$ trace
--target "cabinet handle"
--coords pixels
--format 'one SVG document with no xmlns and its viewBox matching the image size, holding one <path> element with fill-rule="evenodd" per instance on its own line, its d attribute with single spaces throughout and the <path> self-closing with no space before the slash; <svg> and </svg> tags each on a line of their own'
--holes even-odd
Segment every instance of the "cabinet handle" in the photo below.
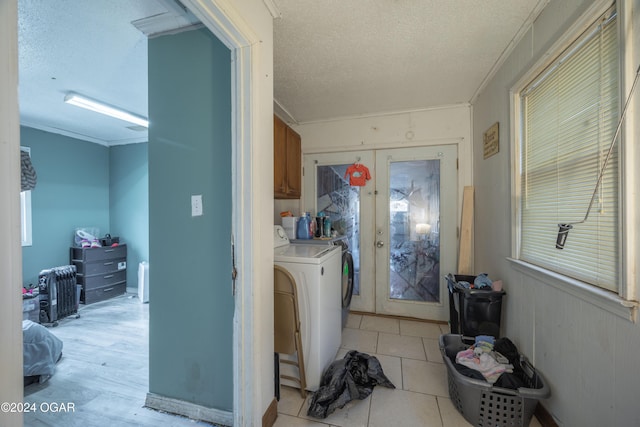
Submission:
<svg viewBox="0 0 640 427">
<path fill-rule="evenodd" d="M 112 275 L 108 275 L 103 277 L 105 279 L 109 279 L 113 277 L 114 277 L 113 273 Z"/>
<path fill-rule="evenodd" d="M 102 265 L 106 266 L 112 265 L 115 263 L 113 262 L 107 262 Z"/>
<path fill-rule="evenodd" d="M 111 287 L 113 288 L 108 288 L 103 290 L 105 293 L 113 290 L 115 288 Z"/>
<path fill-rule="evenodd" d="M 112 252 L 116 250 L 114 249 L 105 249 L 104 251 L 105 253 L 110 252 Z"/>
</svg>

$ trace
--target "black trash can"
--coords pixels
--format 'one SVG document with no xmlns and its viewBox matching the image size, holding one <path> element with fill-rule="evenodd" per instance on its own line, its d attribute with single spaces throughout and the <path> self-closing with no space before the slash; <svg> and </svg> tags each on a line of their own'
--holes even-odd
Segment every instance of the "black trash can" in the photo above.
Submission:
<svg viewBox="0 0 640 427">
<path fill-rule="evenodd" d="M 500 336 L 500 327 L 502 303 L 502 299 L 506 292 L 480 289 L 465 289 L 455 285 L 462 280 L 473 284 L 476 276 L 454 275 L 449 274 L 447 277 L 449 292 L 450 322 L 451 333 L 474 337 L 480 335 Z"/>
</svg>

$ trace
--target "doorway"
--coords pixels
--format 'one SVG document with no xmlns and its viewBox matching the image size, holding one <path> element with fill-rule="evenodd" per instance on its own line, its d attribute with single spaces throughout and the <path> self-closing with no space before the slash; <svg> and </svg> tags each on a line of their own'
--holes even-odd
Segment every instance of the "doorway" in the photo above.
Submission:
<svg viewBox="0 0 640 427">
<path fill-rule="evenodd" d="M 236 242 L 237 258 L 243 261 L 238 266 L 238 278 L 236 284 L 237 297 L 234 302 L 233 343 L 235 356 L 233 366 L 234 385 L 239 384 L 238 378 L 244 378 L 243 387 L 234 386 L 233 425 L 252 425 L 255 418 L 262 415 L 267 393 L 254 393 L 255 367 L 262 354 L 272 353 L 268 345 L 252 344 L 255 340 L 242 339 L 254 335 L 253 321 L 254 275 L 271 269 L 271 265 L 259 259 L 253 262 L 256 247 L 271 247 L 267 238 L 256 238 L 250 220 L 258 194 L 266 194 L 267 187 L 253 177 L 264 173 L 264 168 L 256 167 L 256 159 L 262 154 L 260 148 L 256 149 L 255 141 L 265 139 L 272 131 L 254 110 L 245 106 L 272 105 L 272 99 L 256 90 L 252 81 L 255 74 L 271 73 L 269 61 L 261 61 L 261 52 L 269 52 L 271 48 L 270 40 L 259 43 L 263 26 L 257 24 L 268 13 L 265 7 L 251 12 L 246 19 L 233 8 L 221 8 L 209 0 L 197 2 L 186 0 L 187 5 L 196 10 L 203 21 L 232 51 L 233 152 L 232 157 L 234 169 L 232 195 L 234 213 L 238 219 L 234 221 L 232 227 Z M 3 342 L 19 342 L 20 322 L 14 307 L 20 302 L 13 286 L 21 281 L 20 266 L 17 204 L 9 202 L 18 198 L 16 182 L 18 163 L 7 160 L 7 168 L 2 168 L 3 178 L 1 188 L 3 199 L 9 200 L 0 211 L 8 238 L 3 246 L 3 253 L 7 254 L 2 263 L 4 275 L 0 292 L 8 298 L 2 298 L 3 304 Z M 17 1 L 2 2 L 0 10 L 0 34 L 0 49 L 8 61 L 7 73 L 0 80 L 0 87 L 8 94 L 3 105 L 7 107 L 3 119 L 0 133 L 9 143 L 2 147 L 1 159 L 11 159 L 11 153 L 19 147 L 19 121 L 17 97 L 15 93 L 17 78 Z M 21 401 L 22 389 L 20 346 L 15 345 L 1 352 L 7 362 L 2 371 L 7 380 L 2 394 L 5 401 Z M 264 144 L 256 144 L 266 151 L 272 149 Z M 269 317 L 268 310 L 259 320 Z M 12 417 L 20 422 L 22 416 Z M 266 369 L 265 377 L 271 377 Z M 260 111 L 268 112 L 266 107 Z"/>
<path fill-rule="evenodd" d="M 347 237 L 354 260 L 354 293 L 351 304 L 352 310 L 433 320 L 447 320 L 448 314 L 445 274 L 455 269 L 457 238 L 457 147 L 453 145 L 436 146 L 305 155 L 305 208 L 331 216 L 336 232 Z M 346 170 L 355 163 L 368 168 L 371 178 L 363 186 L 350 185 Z"/>
</svg>

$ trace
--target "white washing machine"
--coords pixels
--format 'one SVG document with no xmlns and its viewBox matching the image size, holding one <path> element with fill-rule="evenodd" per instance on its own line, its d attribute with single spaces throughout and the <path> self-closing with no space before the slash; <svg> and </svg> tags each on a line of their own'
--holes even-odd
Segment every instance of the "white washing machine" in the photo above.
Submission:
<svg viewBox="0 0 640 427">
<path fill-rule="evenodd" d="M 341 319 L 342 305 L 340 268 L 342 251 L 340 246 L 328 246 L 291 244 L 283 228 L 277 224 L 274 228 L 274 263 L 288 270 L 296 280 L 302 335 L 302 343 L 306 375 L 307 390 L 315 391 L 319 386 L 322 373 L 334 360 L 341 343 Z M 297 377 L 296 368 L 283 363 L 280 368 L 282 374 Z M 283 379 L 282 384 L 298 387 L 296 383 Z M 282 354 L 280 358 L 294 360 L 294 357 Z"/>
<path fill-rule="evenodd" d="M 341 273 L 341 288 L 342 310 L 342 328 L 345 329 L 350 309 L 350 304 L 352 299 L 354 287 L 354 263 L 353 256 L 349 249 L 348 236 L 333 237 L 335 238 L 321 240 L 317 239 L 308 239 L 310 240 L 296 239 L 290 240 L 291 244 L 312 244 L 321 245 L 340 246 L 342 249 L 342 260 L 340 269 Z"/>
</svg>

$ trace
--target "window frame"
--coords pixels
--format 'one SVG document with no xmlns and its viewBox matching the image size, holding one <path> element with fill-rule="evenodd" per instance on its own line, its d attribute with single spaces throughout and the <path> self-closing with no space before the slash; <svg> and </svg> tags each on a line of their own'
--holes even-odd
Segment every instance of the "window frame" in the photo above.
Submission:
<svg viewBox="0 0 640 427">
<path fill-rule="evenodd" d="M 634 188 L 640 188 L 640 175 L 633 172 L 634 161 L 640 154 L 633 146 L 634 137 L 638 138 L 638 131 L 634 120 L 629 120 L 633 105 L 640 106 L 638 101 L 631 105 L 617 141 L 619 152 L 619 228 L 620 232 L 619 271 L 620 282 L 617 293 L 609 291 L 529 263 L 520 259 L 521 231 L 521 192 L 522 152 L 521 148 L 523 123 L 521 113 L 521 93 L 540 73 L 552 63 L 611 7 L 615 5 L 618 16 L 617 21 L 620 46 L 619 113 L 628 96 L 636 71 L 633 65 L 634 53 L 639 47 L 633 45 L 630 17 L 631 7 L 626 7 L 625 0 L 613 2 L 600 0 L 594 3 L 540 58 L 512 87 L 509 94 L 510 101 L 511 135 L 511 186 L 512 236 L 511 255 L 508 259 L 516 270 L 537 280 L 580 298 L 614 314 L 632 321 L 636 320 L 638 304 L 638 276 L 634 269 L 640 262 L 640 252 L 637 248 L 640 243 L 635 224 L 640 217 L 634 208 L 639 200 L 634 194 Z M 636 100 L 640 95 L 634 94 Z"/>
</svg>

